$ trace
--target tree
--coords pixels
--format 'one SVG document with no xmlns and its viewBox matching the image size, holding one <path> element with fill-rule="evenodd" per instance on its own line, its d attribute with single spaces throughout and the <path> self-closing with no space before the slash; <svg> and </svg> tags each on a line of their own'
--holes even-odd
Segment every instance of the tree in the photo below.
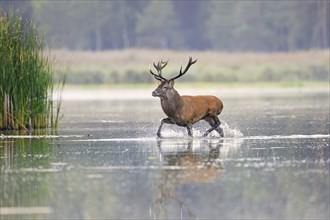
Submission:
<svg viewBox="0 0 330 220">
<path fill-rule="evenodd" d="M 125 48 L 134 47 L 136 42 L 136 26 L 137 14 L 141 12 L 146 3 L 147 2 L 141 1 L 111 1 L 106 3 L 111 5 L 111 9 L 107 12 L 110 17 L 108 18 L 107 23 L 103 26 L 103 30 L 105 41 L 105 48 Z"/>
<path fill-rule="evenodd" d="M 141 7 L 139 6 L 144 2 L 117 1 L 45 1 L 34 1 L 35 8 L 34 15 L 42 29 L 49 32 L 55 47 L 66 47 L 72 49 L 87 49 L 95 50 L 125 48 L 133 46 L 135 42 L 135 28 L 136 14 Z"/>
<path fill-rule="evenodd" d="M 225 50 L 230 51 L 234 50 L 243 51 L 277 51 L 300 50 L 307 50 L 313 48 L 325 48 L 329 47 L 329 0 L 312 0 L 310 1 L 218 1 L 210 2 L 211 6 L 209 12 L 210 16 L 207 22 L 207 34 L 210 40 L 212 47 L 219 50 Z"/>
<path fill-rule="evenodd" d="M 207 49 L 211 46 L 208 38 L 206 34 L 206 27 L 205 22 L 208 18 L 208 11 L 209 2 L 205 1 L 178 1 L 174 0 L 173 3 L 174 7 L 174 11 L 177 17 L 179 25 L 179 29 L 180 35 L 184 42 L 184 47 L 188 49 L 200 50 Z"/>
<path fill-rule="evenodd" d="M 143 47 L 160 48 L 166 48 L 177 49 L 183 46 L 183 41 L 179 33 L 179 24 L 174 12 L 172 2 L 170 1 L 151 1 L 142 13 L 138 15 L 137 20 L 136 33 L 137 31 L 137 46 Z"/>
<path fill-rule="evenodd" d="M 119 49 L 137 47 L 178 49 L 194 49 L 199 50 L 210 49 L 230 51 L 276 51 L 307 50 L 313 48 L 329 48 L 329 0 L 287 1 L 218 1 L 214 0 L 206 1 L 157 0 L 111 1 L 96 0 L 90 1 L 79 0 L 73 1 L 35 1 L 0 0 L 0 6 L 5 12 L 10 7 L 17 9 L 21 16 L 33 16 L 42 32 L 47 32 L 54 48 L 64 47 L 69 49 L 92 50 Z"/>
<path fill-rule="evenodd" d="M 211 1 L 209 9 L 209 18 L 206 23 L 207 29 L 207 34 L 213 48 L 216 49 L 226 50 L 230 50 L 234 49 L 233 43 L 235 28 L 236 30 L 238 20 L 233 17 L 234 11 L 236 10 L 237 2 L 231 1 Z"/>
<path fill-rule="evenodd" d="M 81 30 L 70 31 L 72 27 L 72 21 L 73 23 L 72 14 L 70 16 L 69 12 L 76 8 L 74 2 L 68 2 L 64 4 L 60 1 L 33 1 L 34 9 L 34 17 L 40 29 L 44 32 L 50 37 L 46 40 L 51 41 L 52 46 L 56 48 L 65 47 L 73 50 L 81 39 L 81 36 L 74 41 L 72 40 L 75 36 L 77 31 Z"/>
</svg>

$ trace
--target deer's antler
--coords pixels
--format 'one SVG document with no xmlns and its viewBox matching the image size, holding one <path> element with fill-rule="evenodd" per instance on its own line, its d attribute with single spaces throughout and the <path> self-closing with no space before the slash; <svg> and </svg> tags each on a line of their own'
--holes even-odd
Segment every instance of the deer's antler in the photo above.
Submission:
<svg viewBox="0 0 330 220">
<path fill-rule="evenodd" d="M 156 69 L 158 74 L 156 74 L 151 70 L 151 66 L 149 64 L 149 70 L 150 72 L 155 78 L 156 79 L 160 81 L 167 81 L 167 79 L 163 77 L 161 72 L 164 67 L 168 64 L 168 60 L 166 61 L 161 61 L 163 60 L 159 61 L 158 60 L 157 66 L 154 61 L 153 64 L 153 65 L 155 69 Z"/>
<path fill-rule="evenodd" d="M 197 61 L 197 59 L 193 61 L 191 56 L 190 58 L 189 56 L 189 60 L 187 65 L 184 70 L 183 72 L 182 69 L 182 64 L 181 66 L 179 75 L 175 77 L 170 79 L 169 81 L 174 80 L 180 77 L 186 73 L 192 64 L 196 63 Z"/>
</svg>

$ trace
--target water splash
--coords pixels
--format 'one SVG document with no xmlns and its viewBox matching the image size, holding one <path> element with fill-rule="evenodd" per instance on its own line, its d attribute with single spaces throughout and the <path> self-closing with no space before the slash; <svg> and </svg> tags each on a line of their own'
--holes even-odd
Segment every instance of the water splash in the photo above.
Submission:
<svg viewBox="0 0 330 220">
<path fill-rule="evenodd" d="M 237 128 L 231 128 L 225 121 L 221 121 L 223 127 L 221 128 L 223 128 L 225 137 L 230 138 L 240 138 L 244 137 L 243 133 Z"/>
<path fill-rule="evenodd" d="M 164 137 L 172 138 L 177 137 L 175 138 L 180 137 L 187 137 L 187 133 L 186 130 L 179 130 L 168 128 L 167 129 L 163 129 L 161 135 Z M 195 135 L 196 130 L 193 129 L 193 134 L 195 137 L 196 133 Z"/>
<path fill-rule="evenodd" d="M 224 132 L 225 138 L 243 138 L 244 136 L 241 131 L 237 128 L 231 128 L 225 121 L 221 121 L 221 128 L 222 128 Z M 185 129 L 178 130 L 176 129 L 167 128 L 162 130 L 162 136 L 168 138 L 172 138 L 177 137 L 175 138 L 181 137 L 183 138 L 188 137 L 187 132 Z M 203 129 L 199 128 L 197 129 L 193 128 L 193 137 L 202 137 L 204 133 L 204 129 L 209 129 L 205 127 Z M 208 138 L 218 138 L 220 137 L 218 133 L 216 131 L 212 131 L 208 136 Z"/>
</svg>

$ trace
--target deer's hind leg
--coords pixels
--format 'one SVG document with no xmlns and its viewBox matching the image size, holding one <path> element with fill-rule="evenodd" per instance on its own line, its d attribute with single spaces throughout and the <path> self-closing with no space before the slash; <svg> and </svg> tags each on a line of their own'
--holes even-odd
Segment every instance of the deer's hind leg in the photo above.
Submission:
<svg viewBox="0 0 330 220">
<path fill-rule="evenodd" d="M 214 130 L 216 130 L 222 138 L 223 136 L 224 138 L 224 134 L 222 128 L 220 127 L 221 123 L 218 117 L 216 116 L 209 116 L 203 119 L 208 122 L 211 127 L 211 128 L 206 131 L 203 135 L 205 137 L 211 132 Z"/>
</svg>

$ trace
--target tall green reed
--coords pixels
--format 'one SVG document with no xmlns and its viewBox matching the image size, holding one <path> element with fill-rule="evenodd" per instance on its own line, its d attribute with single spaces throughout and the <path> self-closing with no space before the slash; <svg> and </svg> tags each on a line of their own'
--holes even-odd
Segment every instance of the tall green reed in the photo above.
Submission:
<svg viewBox="0 0 330 220">
<path fill-rule="evenodd" d="M 60 87 L 58 91 L 60 93 L 65 83 L 65 76 L 60 77 L 56 75 L 53 69 L 54 60 L 49 58 L 46 42 L 44 37 L 40 37 L 33 22 L 24 20 L 11 12 L 7 13 L 0 11 L 0 129 L 21 129 L 42 128 L 57 127 L 60 113 L 61 100 L 54 101 L 53 96 L 56 86 Z"/>
</svg>

